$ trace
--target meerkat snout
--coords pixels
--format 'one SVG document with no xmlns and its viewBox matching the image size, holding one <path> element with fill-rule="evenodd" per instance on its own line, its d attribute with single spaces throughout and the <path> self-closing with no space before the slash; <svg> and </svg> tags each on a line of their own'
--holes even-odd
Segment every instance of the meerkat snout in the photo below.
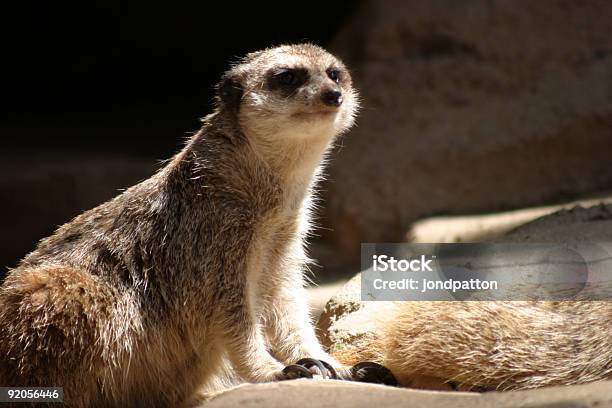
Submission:
<svg viewBox="0 0 612 408">
<path fill-rule="evenodd" d="M 343 100 L 342 94 L 340 91 L 330 90 L 323 93 L 322 98 L 323 103 L 329 106 L 339 107 L 342 104 Z"/>
</svg>

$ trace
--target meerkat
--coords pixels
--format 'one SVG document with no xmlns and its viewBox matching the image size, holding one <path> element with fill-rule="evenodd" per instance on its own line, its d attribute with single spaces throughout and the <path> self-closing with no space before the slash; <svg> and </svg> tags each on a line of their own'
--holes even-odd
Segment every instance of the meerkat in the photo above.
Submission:
<svg viewBox="0 0 612 408">
<path fill-rule="evenodd" d="M 203 119 L 203 126 L 177 155 L 150 179 L 130 188 L 112 200 L 86 212 L 61 227 L 10 271 L 0 289 L 0 385 L 63 387 L 67 407 L 126 406 L 183 406 L 191 404 L 197 391 L 221 366 L 224 355 L 243 380 L 258 383 L 312 375 L 312 370 L 329 374 L 344 368 L 321 348 L 310 321 L 304 288 L 304 269 L 308 259 L 303 245 L 308 233 L 313 191 L 325 157 L 335 138 L 352 126 L 359 101 L 344 63 L 315 44 L 282 45 L 249 54 L 225 73 L 218 86 L 215 111 Z"/>
<path fill-rule="evenodd" d="M 332 355 L 346 365 L 367 359 L 387 367 L 402 386 L 442 390 L 456 389 L 474 391 L 530 389 L 553 385 L 570 385 L 612 379 L 612 301 L 520 301 L 512 302 L 468 301 L 464 302 L 397 302 L 390 307 L 385 317 L 378 319 L 370 334 L 356 339 L 350 347 L 338 348 Z"/>
</svg>

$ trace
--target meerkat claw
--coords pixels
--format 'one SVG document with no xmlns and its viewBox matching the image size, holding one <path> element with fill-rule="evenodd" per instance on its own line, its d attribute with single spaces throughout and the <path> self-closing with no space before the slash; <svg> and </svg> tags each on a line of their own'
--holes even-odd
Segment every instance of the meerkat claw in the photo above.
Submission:
<svg viewBox="0 0 612 408">
<path fill-rule="evenodd" d="M 311 368 L 315 367 L 319 370 L 319 374 L 322 378 L 333 379 L 339 379 L 338 375 L 335 369 L 328 363 L 324 361 L 311 358 L 304 358 L 299 360 L 296 364 L 310 370 Z"/>
<path fill-rule="evenodd" d="M 291 380 L 301 378 L 313 378 L 313 374 L 310 370 L 300 365 L 294 364 L 285 367 L 282 371 L 282 376 L 279 380 Z"/>
<path fill-rule="evenodd" d="M 328 378 L 333 379 L 338 379 L 342 378 L 340 376 L 335 369 L 335 368 L 325 361 L 321 360 L 319 360 L 322 365 L 327 369 L 328 373 Z"/>
<path fill-rule="evenodd" d="M 350 369 L 351 375 L 353 381 L 375 383 L 393 386 L 398 386 L 398 381 L 389 369 L 377 363 L 371 362 L 362 362 L 357 364 Z"/>
</svg>

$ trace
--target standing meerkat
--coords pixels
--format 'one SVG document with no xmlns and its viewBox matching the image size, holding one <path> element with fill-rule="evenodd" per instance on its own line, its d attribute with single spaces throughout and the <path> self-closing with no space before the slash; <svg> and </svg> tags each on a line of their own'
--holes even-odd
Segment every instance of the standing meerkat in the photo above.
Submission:
<svg viewBox="0 0 612 408">
<path fill-rule="evenodd" d="M 309 210 L 313 189 L 324 158 L 335 137 L 352 126 L 358 103 L 349 73 L 340 60 L 313 44 L 279 46 L 250 54 L 224 74 L 218 87 L 215 111 L 204 119 L 202 128 L 172 160 L 155 175 L 108 202 L 75 218 L 44 240 L 10 272 L 0 289 L 0 385 L 64 387 L 66 406 L 183 406 L 191 403 L 197 390 L 217 372 L 225 354 L 236 372 L 247 381 L 264 382 L 309 375 L 313 364 L 329 376 L 340 365 L 322 349 L 311 326 L 303 285 L 304 266 L 307 260 L 303 244 L 309 229 Z M 312 359 L 299 365 L 293 364 L 305 356 Z"/>
</svg>

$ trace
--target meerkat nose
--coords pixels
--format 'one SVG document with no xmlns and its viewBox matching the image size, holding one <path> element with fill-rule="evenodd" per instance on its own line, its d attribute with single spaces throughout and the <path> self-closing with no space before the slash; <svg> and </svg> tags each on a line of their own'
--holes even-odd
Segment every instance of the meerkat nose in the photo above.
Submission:
<svg viewBox="0 0 612 408">
<path fill-rule="evenodd" d="M 338 91 L 327 91 L 323 93 L 322 98 L 323 103 L 329 106 L 333 106 L 338 107 L 341 105 L 343 100 L 342 93 Z"/>
</svg>

